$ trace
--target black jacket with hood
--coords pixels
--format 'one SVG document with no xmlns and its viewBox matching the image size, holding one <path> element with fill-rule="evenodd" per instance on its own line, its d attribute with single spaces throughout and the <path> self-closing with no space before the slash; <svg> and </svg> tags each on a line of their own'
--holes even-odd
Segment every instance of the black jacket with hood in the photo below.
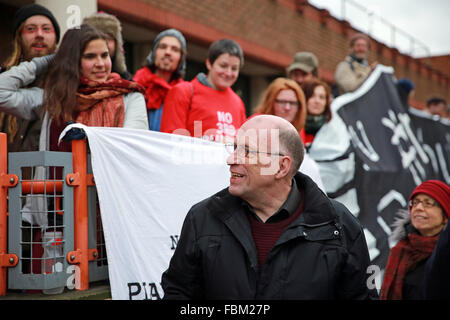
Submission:
<svg viewBox="0 0 450 320">
<path fill-rule="evenodd" d="M 233 196 L 225 189 L 193 206 L 185 218 L 178 244 L 167 271 L 162 275 L 162 284 L 165 294 L 164 299 L 304 299 L 364 299 L 377 298 L 376 290 L 368 290 L 366 270 L 370 263 L 368 250 L 363 231 L 357 219 L 341 204 L 326 197 L 309 177 L 299 173 L 295 177 L 299 190 L 304 190 L 305 206 L 300 216 L 286 228 L 269 253 L 263 266 L 258 266 L 257 252 L 252 236 L 250 224 L 240 198 Z"/>
</svg>

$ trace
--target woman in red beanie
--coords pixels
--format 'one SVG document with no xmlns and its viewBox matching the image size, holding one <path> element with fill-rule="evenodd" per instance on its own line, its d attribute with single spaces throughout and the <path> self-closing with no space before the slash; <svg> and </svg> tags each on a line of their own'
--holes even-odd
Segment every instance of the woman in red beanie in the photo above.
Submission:
<svg viewBox="0 0 450 320">
<path fill-rule="evenodd" d="M 435 247 L 440 234 L 445 226 L 450 215 L 450 187 L 441 181 L 435 180 L 429 180 L 424 182 L 415 188 L 409 198 L 409 211 L 401 211 L 402 217 L 395 222 L 395 229 L 392 236 L 393 240 L 399 241 L 391 250 L 388 260 L 381 290 L 380 299 L 385 300 L 414 300 L 423 299 L 421 288 L 424 277 L 425 266 Z"/>
</svg>

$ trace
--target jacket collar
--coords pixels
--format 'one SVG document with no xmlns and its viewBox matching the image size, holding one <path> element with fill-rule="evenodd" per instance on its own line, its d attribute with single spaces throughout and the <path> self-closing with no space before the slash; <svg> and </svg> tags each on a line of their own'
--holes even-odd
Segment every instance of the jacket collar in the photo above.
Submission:
<svg viewBox="0 0 450 320">
<path fill-rule="evenodd" d="M 294 178 L 297 184 L 298 189 L 304 191 L 304 209 L 299 218 L 293 223 L 310 226 L 321 225 L 336 219 L 336 215 L 335 210 L 330 201 L 327 197 L 313 181 L 310 177 L 299 172 L 298 172 Z M 242 201 L 241 199 L 230 194 L 227 188 L 222 190 L 213 196 L 214 201 L 210 203 L 211 212 L 217 215 L 218 218 L 225 222 L 227 220 L 241 213 L 242 209 L 241 208 Z"/>
<path fill-rule="evenodd" d="M 226 188 L 214 195 L 207 205 L 208 208 L 211 214 L 216 215 L 228 228 L 232 234 L 233 234 L 243 247 L 249 258 L 251 269 L 258 270 L 257 250 L 253 240 L 250 224 L 246 215 L 242 209 L 242 201 L 240 198 L 233 196 L 228 192 L 228 188 Z"/>
<path fill-rule="evenodd" d="M 318 227 L 324 225 L 334 224 L 337 219 L 337 215 L 330 201 L 325 195 L 309 177 L 301 173 L 297 173 L 294 178 L 297 184 L 299 190 L 303 190 L 304 198 L 304 210 L 300 215 L 288 228 L 276 243 L 275 247 L 291 239 L 298 237 L 309 237 L 310 240 L 319 240 L 323 238 L 315 236 L 311 238 L 305 230 L 305 227 L 312 228 Z M 224 223 L 241 244 L 246 252 L 253 270 L 258 270 L 258 259 L 257 250 L 252 235 L 250 223 L 242 207 L 242 199 L 234 196 L 229 193 L 228 188 L 222 190 L 210 198 L 207 205 L 209 211 Z M 273 251 L 268 257 L 268 259 L 273 255 Z M 324 238 L 328 239 L 329 235 Z"/>
<path fill-rule="evenodd" d="M 295 177 L 299 190 L 303 190 L 305 194 L 305 204 L 304 209 L 298 220 L 300 220 L 301 224 L 312 226 L 324 224 L 336 219 L 337 217 L 335 210 L 330 200 L 309 176 L 302 173 L 298 172 Z"/>
</svg>

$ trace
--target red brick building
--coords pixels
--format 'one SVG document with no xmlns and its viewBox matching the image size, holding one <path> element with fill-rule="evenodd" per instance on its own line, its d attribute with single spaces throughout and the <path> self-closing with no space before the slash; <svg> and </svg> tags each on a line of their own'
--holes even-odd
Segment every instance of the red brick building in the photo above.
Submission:
<svg viewBox="0 0 450 320">
<path fill-rule="evenodd" d="M 128 65 L 131 72 L 136 71 L 150 50 L 152 41 L 158 32 L 167 28 L 176 28 L 184 34 L 188 43 L 187 79 L 191 78 L 204 68 L 204 62 L 209 44 L 215 40 L 226 37 L 236 40 L 243 48 L 246 60 L 236 89 L 243 97 L 248 109 L 254 107 L 258 102 L 261 93 L 273 78 L 285 74 L 285 67 L 289 65 L 296 51 L 312 51 L 318 56 L 320 64 L 319 73 L 322 79 L 332 84 L 335 67 L 348 53 L 349 36 L 356 31 L 348 22 L 336 19 L 326 10 L 317 8 L 309 4 L 307 0 L 203 0 L 199 1 L 183 0 L 97 0 L 97 9 L 116 15 L 123 22 L 123 32 Z M 416 89 L 415 99 L 410 103 L 422 109 L 429 95 L 439 95 L 450 101 L 450 56 L 445 56 L 416 59 L 371 38 L 371 48 L 369 60 L 394 67 L 396 78 L 408 77 L 415 83 Z M 0 4 L 0 30 L 1 40 L 0 62 L 8 55 L 11 49 L 11 37 L 9 33 L 13 15 L 18 6 L 34 1 L 3 0 Z M 57 0 L 35 1 L 45 5 Z M 93 12 L 83 12 L 84 16 Z M 85 0 L 91 2 L 96 0 Z"/>
</svg>

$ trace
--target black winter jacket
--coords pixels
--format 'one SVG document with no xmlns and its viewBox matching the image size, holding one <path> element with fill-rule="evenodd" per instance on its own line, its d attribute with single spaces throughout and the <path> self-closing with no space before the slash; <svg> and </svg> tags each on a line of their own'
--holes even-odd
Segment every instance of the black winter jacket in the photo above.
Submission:
<svg viewBox="0 0 450 320">
<path fill-rule="evenodd" d="M 448 221 L 447 224 L 441 233 L 433 253 L 426 263 L 423 285 L 423 295 L 424 299 L 450 300 L 450 276 L 449 272 L 450 262 L 450 225 Z"/>
<path fill-rule="evenodd" d="M 377 298 L 376 290 L 369 290 L 366 284 L 368 275 L 366 270 L 370 263 L 367 246 L 362 228 L 356 218 L 341 204 L 326 197 L 308 176 L 298 173 L 295 177 L 299 190 L 304 190 L 305 202 L 304 210 L 296 220 L 286 228 L 269 253 L 263 266 L 258 266 L 257 252 L 252 236 L 247 214 L 243 209 L 241 199 L 232 195 L 225 189 L 193 206 L 185 218 L 178 244 L 170 263 L 168 270 L 163 273 L 162 284 L 165 294 L 164 299 L 290 299 L 362 299 Z"/>
</svg>

